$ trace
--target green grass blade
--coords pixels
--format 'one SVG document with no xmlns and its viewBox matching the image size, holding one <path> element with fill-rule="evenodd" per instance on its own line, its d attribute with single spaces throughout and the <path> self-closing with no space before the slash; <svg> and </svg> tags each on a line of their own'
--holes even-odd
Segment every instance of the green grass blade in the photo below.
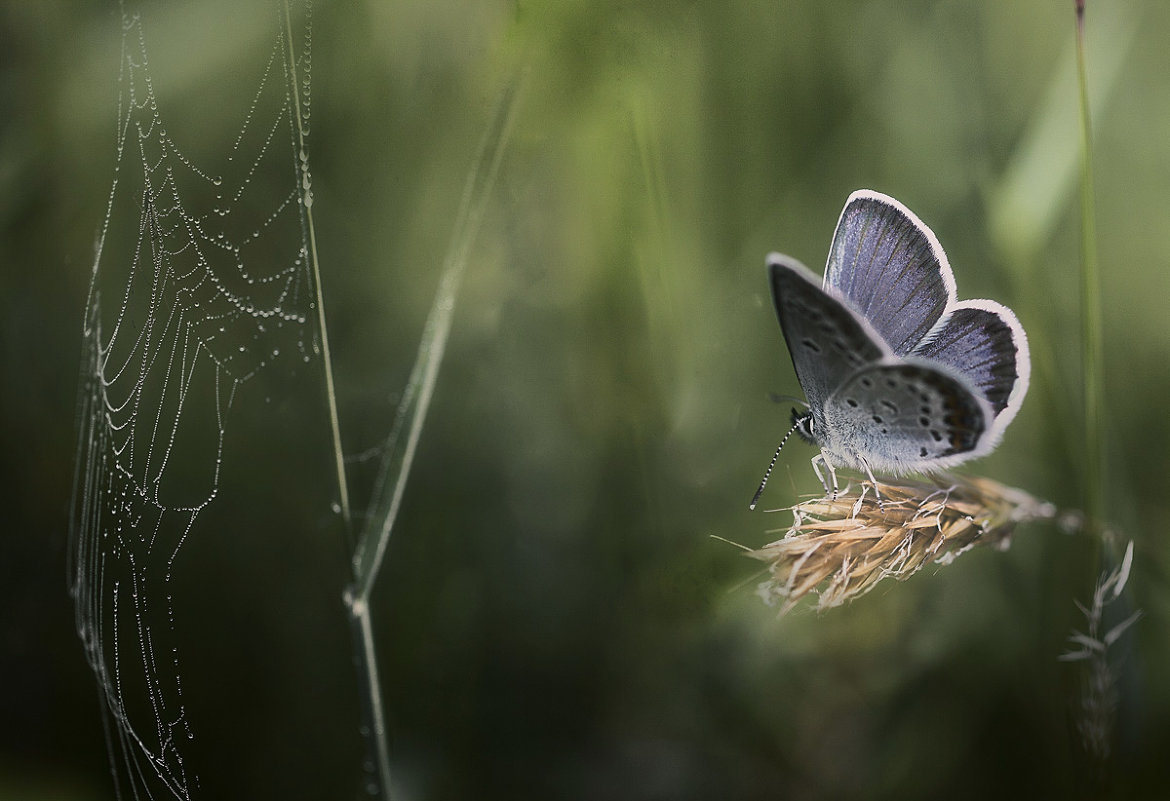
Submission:
<svg viewBox="0 0 1170 801">
<path fill-rule="evenodd" d="M 1088 525 L 1099 531 L 1104 507 L 1102 480 L 1103 431 L 1101 424 L 1103 404 L 1101 378 L 1102 371 L 1100 282 L 1096 238 L 1093 181 L 1092 136 L 1084 41 L 1084 2 L 1077 0 L 1076 48 L 1080 114 L 1081 150 L 1081 205 L 1082 227 L 1081 268 L 1082 318 L 1082 365 L 1084 385 L 1084 438 L 1085 444 L 1084 485 L 1084 504 Z"/>
<path fill-rule="evenodd" d="M 370 520 L 363 532 L 354 556 L 356 597 L 368 597 L 378 574 L 400 505 L 436 382 L 452 323 L 459 285 L 478 231 L 508 138 L 519 82 L 513 79 L 502 91 L 491 123 L 482 141 L 480 151 L 469 176 L 444 264 L 441 278 L 421 339 L 415 363 L 398 407 L 375 487 Z"/>
</svg>

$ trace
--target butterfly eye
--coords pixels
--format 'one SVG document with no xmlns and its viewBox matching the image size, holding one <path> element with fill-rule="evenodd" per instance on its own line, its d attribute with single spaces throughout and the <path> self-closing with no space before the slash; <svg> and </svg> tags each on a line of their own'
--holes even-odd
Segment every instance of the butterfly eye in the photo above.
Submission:
<svg viewBox="0 0 1170 801">
<path fill-rule="evenodd" d="M 808 442 L 812 443 L 816 442 L 813 434 L 815 421 L 811 411 L 800 411 L 794 408 L 792 411 L 792 422 L 793 428 L 800 437 Z"/>
</svg>

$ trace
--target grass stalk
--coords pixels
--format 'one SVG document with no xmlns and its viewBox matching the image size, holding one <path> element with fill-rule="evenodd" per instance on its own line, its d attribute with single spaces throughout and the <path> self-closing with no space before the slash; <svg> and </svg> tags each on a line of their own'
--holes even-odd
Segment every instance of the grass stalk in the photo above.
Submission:
<svg viewBox="0 0 1170 801">
<path fill-rule="evenodd" d="M 1082 366 L 1084 385 L 1084 509 L 1090 530 L 1101 532 L 1104 503 L 1102 480 L 1103 436 L 1102 425 L 1102 332 L 1099 270 L 1097 256 L 1093 179 L 1092 136 L 1084 40 L 1085 0 L 1076 0 L 1076 57 L 1079 94 L 1081 145 L 1081 228 Z"/>
<path fill-rule="evenodd" d="M 293 33 L 289 1 L 284 0 L 286 50 L 293 102 L 298 146 L 296 157 L 297 172 L 308 242 L 308 258 L 311 270 L 321 344 L 322 360 L 332 439 L 339 508 L 347 535 L 351 530 L 351 508 L 341 440 L 339 419 L 325 309 L 316 243 L 311 184 L 305 141 L 305 133 L 293 41 Z"/>
<path fill-rule="evenodd" d="M 345 595 L 351 618 L 357 664 L 363 686 L 363 702 L 369 755 L 378 783 L 367 788 L 371 796 L 389 799 L 390 773 L 387 724 L 378 677 L 375 643 L 370 616 L 370 599 L 381 568 L 401 504 L 450 333 L 459 286 L 475 241 L 509 136 L 520 81 L 514 78 L 505 85 L 468 177 L 443 266 L 441 279 L 421 337 L 416 360 L 396 412 L 375 485 L 369 515 L 353 556 L 353 583 Z"/>
<path fill-rule="evenodd" d="M 1081 251 L 1082 355 L 1084 385 L 1085 462 L 1084 471 L 1084 505 L 1087 527 L 1099 537 L 1097 563 L 1116 564 L 1113 551 L 1117 544 L 1104 519 L 1103 453 L 1102 318 L 1095 221 L 1093 150 L 1084 38 L 1085 22 L 1085 0 L 1076 0 L 1076 46 L 1081 138 L 1081 199 L 1082 233 Z M 1139 609 L 1105 632 L 1105 606 L 1122 599 L 1133 561 L 1134 546 L 1131 540 L 1117 566 L 1097 571 L 1099 577 L 1091 605 L 1077 605 L 1086 616 L 1087 628 L 1069 638 L 1078 647 L 1061 657 L 1067 661 L 1084 661 L 1086 669 L 1077 725 L 1085 751 L 1092 759 L 1098 772 L 1096 778 L 1106 786 L 1113 776 L 1108 760 L 1119 707 L 1118 681 L 1111 661 L 1112 645 L 1142 616 Z"/>
<path fill-rule="evenodd" d="M 380 570 L 397 515 L 430 403 L 452 324 L 458 290 L 508 138 L 519 82 L 513 79 L 503 89 L 467 181 L 444 262 L 442 274 L 424 329 L 414 365 L 396 412 L 395 422 L 388 440 L 375 485 L 368 522 L 357 545 L 353 561 L 356 597 L 368 599 Z"/>
</svg>

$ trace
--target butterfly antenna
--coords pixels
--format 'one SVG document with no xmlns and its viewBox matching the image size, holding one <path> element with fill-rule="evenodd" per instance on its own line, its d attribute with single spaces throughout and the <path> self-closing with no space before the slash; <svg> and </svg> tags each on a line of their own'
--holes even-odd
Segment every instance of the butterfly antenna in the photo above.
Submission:
<svg viewBox="0 0 1170 801">
<path fill-rule="evenodd" d="M 798 427 L 799 423 L 795 423 L 783 437 L 777 449 L 749 506 L 749 510 L 754 510 L 760 497 L 761 496 L 779 457 L 781 451 L 785 444 L 792 434 Z"/>
</svg>

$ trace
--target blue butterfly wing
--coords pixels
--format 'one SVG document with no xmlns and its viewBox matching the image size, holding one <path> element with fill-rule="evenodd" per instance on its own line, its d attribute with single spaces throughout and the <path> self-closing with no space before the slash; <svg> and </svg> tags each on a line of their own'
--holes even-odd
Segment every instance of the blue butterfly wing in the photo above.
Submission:
<svg viewBox="0 0 1170 801">
<path fill-rule="evenodd" d="M 821 288 L 819 279 L 795 259 L 778 254 L 772 254 L 767 258 L 770 285 L 778 318 L 790 352 L 797 377 L 811 408 L 818 417 L 826 398 L 860 368 L 888 356 L 888 351 L 868 324 L 838 300 Z"/>
<path fill-rule="evenodd" d="M 960 303 L 939 324 L 914 351 L 914 355 L 936 360 L 952 367 L 968 378 L 987 400 L 996 416 L 1005 418 L 997 421 L 1001 429 L 1013 417 L 1029 383 L 1030 363 L 1027 341 L 1022 328 L 1012 311 L 992 301 L 980 300 Z"/>
<path fill-rule="evenodd" d="M 872 325 L 897 356 L 909 354 L 936 324 L 946 308 L 955 298 L 954 278 L 944 252 L 932 231 L 897 200 L 875 192 L 862 190 L 852 194 L 844 207 L 835 232 L 827 264 L 824 286 L 846 302 Z"/>
</svg>

